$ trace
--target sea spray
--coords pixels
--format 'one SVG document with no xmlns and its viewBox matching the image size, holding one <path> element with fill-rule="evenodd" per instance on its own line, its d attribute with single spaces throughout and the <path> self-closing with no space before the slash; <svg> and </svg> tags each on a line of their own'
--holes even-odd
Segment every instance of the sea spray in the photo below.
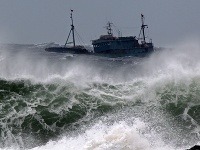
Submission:
<svg viewBox="0 0 200 150">
<path fill-rule="evenodd" d="M 199 54 L 199 43 L 187 43 L 174 49 L 167 49 L 154 54 L 147 58 L 118 58 L 114 59 L 97 57 L 83 56 L 64 57 L 63 54 L 49 53 L 43 51 L 43 49 L 35 47 L 28 47 L 21 49 L 15 47 L 1 52 L 0 74 L 1 78 L 0 91 L 0 104 L 1 148 L 9 148 L 43 149 L 47 148 L 64 149 L 137 149 L 186 149 L 198 143 L 199 139 L 199 94 L 200 88 L 199 67 L 200 63 L 198 58 Z M 143 123 L 137 123 L 138 120 Z"/>
</svg>

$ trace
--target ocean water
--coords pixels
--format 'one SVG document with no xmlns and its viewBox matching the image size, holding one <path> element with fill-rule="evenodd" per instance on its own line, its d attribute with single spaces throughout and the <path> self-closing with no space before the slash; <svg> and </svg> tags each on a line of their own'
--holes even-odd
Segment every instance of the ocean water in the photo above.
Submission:
<svg viewBox="0 0 200 150">
<path fill-rule="evenodd" d="M 8 150 L 19 149 L 44 150 L 156 150 L 181 150 L 189 148 L 200 142 L 200 43 L 186 41 L 178 44 L 174 49 L 167 49 L 155 53 L 148 57 L 144 58 L 125 57 L 123 58 L 107 58 L 94 56 L 63 54 L 45 52 L 44 47 L 35 45 L 2 45 L 0 49 L 0 149 Z"/>
</svg>

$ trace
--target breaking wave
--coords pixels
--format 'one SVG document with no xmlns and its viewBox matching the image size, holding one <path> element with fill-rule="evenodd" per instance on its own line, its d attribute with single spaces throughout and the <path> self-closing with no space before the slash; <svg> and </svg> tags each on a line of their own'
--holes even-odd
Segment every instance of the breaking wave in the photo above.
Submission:
<svg viewBox="0 0 200 150">
<path fill-rule="evenodd" d="M 138 59 L 129 57 L 112 59 L 106 58 L 83 56 L 64 57 L 63 55 L 52 53 L 46 53 L 40 48 L 33 47 L 29 48 L 25 47 L 26 52 L 21 48 L 14 48 L 6 52 L 2 51 L 1 56 L 0 73 L 1 77 L 0 82 L 0 145 L 2 149 L 59 149 L 84 149 L 88 150 L 99 149 L 105 150 L 116 149 L 128 149 L 132 150 L 137 149 L 186 149 L 199 142 L 200 126 L 200 114 L 198 110 L 200 109 L 200 62 L 198 58 L 200 55 L 200 49 L 199 44 L 195 43 L 187 44 L 172 50 L 164 50 L 149 57 Z M 27 48 L 32 50 L 27 52 Z"/>
</svg>

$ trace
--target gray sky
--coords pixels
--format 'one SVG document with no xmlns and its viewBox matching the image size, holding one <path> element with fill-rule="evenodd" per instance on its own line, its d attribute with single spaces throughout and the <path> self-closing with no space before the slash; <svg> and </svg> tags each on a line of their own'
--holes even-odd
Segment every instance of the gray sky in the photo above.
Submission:
<svg viewBox="0 0 200 150">
<path fill-rule="evenodd" d="M 48 42 L 54 42 L 64 44 L 70 28 L 70 9 L 74 9 L 74 20 L 76 29 L 86 44 L 91 44 L 91 40 L 98 38 L 101 34 L 105 34 L 106 31 L 104 27 L 107 21 L 113 22 L 117 28 L 121 30 L 123 36 L 133 35 L 138 36 L 141 24 L 140 17 L 141 12 L 145 15 L 145 21 L 149 26 L 149 36 L 152 38 L 155 45 L 160 46 L 172 45 L 185 39 L 191 37 L 200 38 L 200 0 L 0 0 L 0 43 L 24 43 L 36 44 Z"/>
</svg>

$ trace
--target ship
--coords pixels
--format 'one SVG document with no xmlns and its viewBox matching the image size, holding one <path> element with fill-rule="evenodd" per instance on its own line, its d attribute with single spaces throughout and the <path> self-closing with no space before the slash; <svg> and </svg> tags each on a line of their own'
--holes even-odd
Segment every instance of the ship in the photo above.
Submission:
<svg viewBox="0 0 200 150">
<path fill-rule="evenodd" d="M 150 54 L 154 51 L 154 46 L 151 39 L 147 43 L 145 32 L 145 28 L 149 28 L 147 27 L 149 26 L 144 23 L 144 16 L 145 15 L 141 14 L 141 21 L 142 23 L 139 35 L 138 37 L 134 36 L 124 36 L 126 37 L 119 36 L 117 37 L 113 35 L 112 24 L 111 22 L 108 22 L 106 27 L 107 31 L 107 35 L 101 35 L 99 39 L 93 40 L 92 41 L 93 50 L 86 49 L 85 46 L 81 45 L 76 45 L 75 38 L 75 29 L 73 21 L 73 11 L 72 9 L 70 14 L 71 22 L 71 28 L 64 46 L 48 47 L 45 50 L 49 52 L 65 53 L 78 54 L 82 54 L 93 55 L 109 57 L 117 57 L 132 56 L 141 57 L 146 56 Z M 69 42 L 69 38 L 72 33 L 72 42 Z M 69 46 L 68 44 L 74 44 Z"/>
<path fill-rule="evenodd" d="M 87 49 L 82 45 L 76 45 L 75 36 L 75 28 L 73 18 L 73 11 L 72 9 L 70 14 L 71 24 L 71 28 L 68 35 L 67 39 L 64 45 L 65 46 L 61 46 L 49 47 L 45 48 L 45 51 L 51 52 L 64 53 L 80 54 L 89 54 L 89 50 Z M 69 42 L 69 40 L 71 33 L 72 35 L 72 42 Z M 68 45 L 71 44 L 73 45 Z"/>
<path fill-rule="evenodd" d="M 141 14 L 141 18 L 142 24 L 138 39 L 136 36 L 121 37 L 120 35 L 119 37 L 113 36 L 112 27 L 112 23 L 110 22 L 108 22 L 106 27 L 107 31 L 107 34 L 105 35 L 101 35 L 99 39 L 93 40 L 92 43 L 94 50 L 94 54 L 98 55 L 115 57 L 126 56 L 137 56 L 135 57 L 142 56 L 146 56 L 150 54 L 154 51 L 154 46 L 151 39 L 150 38 L 149 42 L 146 41 L 145 28 L 148 28 L 148 25 L 144 24 L 144 16 L 145 15 Z"/>
</svg>

